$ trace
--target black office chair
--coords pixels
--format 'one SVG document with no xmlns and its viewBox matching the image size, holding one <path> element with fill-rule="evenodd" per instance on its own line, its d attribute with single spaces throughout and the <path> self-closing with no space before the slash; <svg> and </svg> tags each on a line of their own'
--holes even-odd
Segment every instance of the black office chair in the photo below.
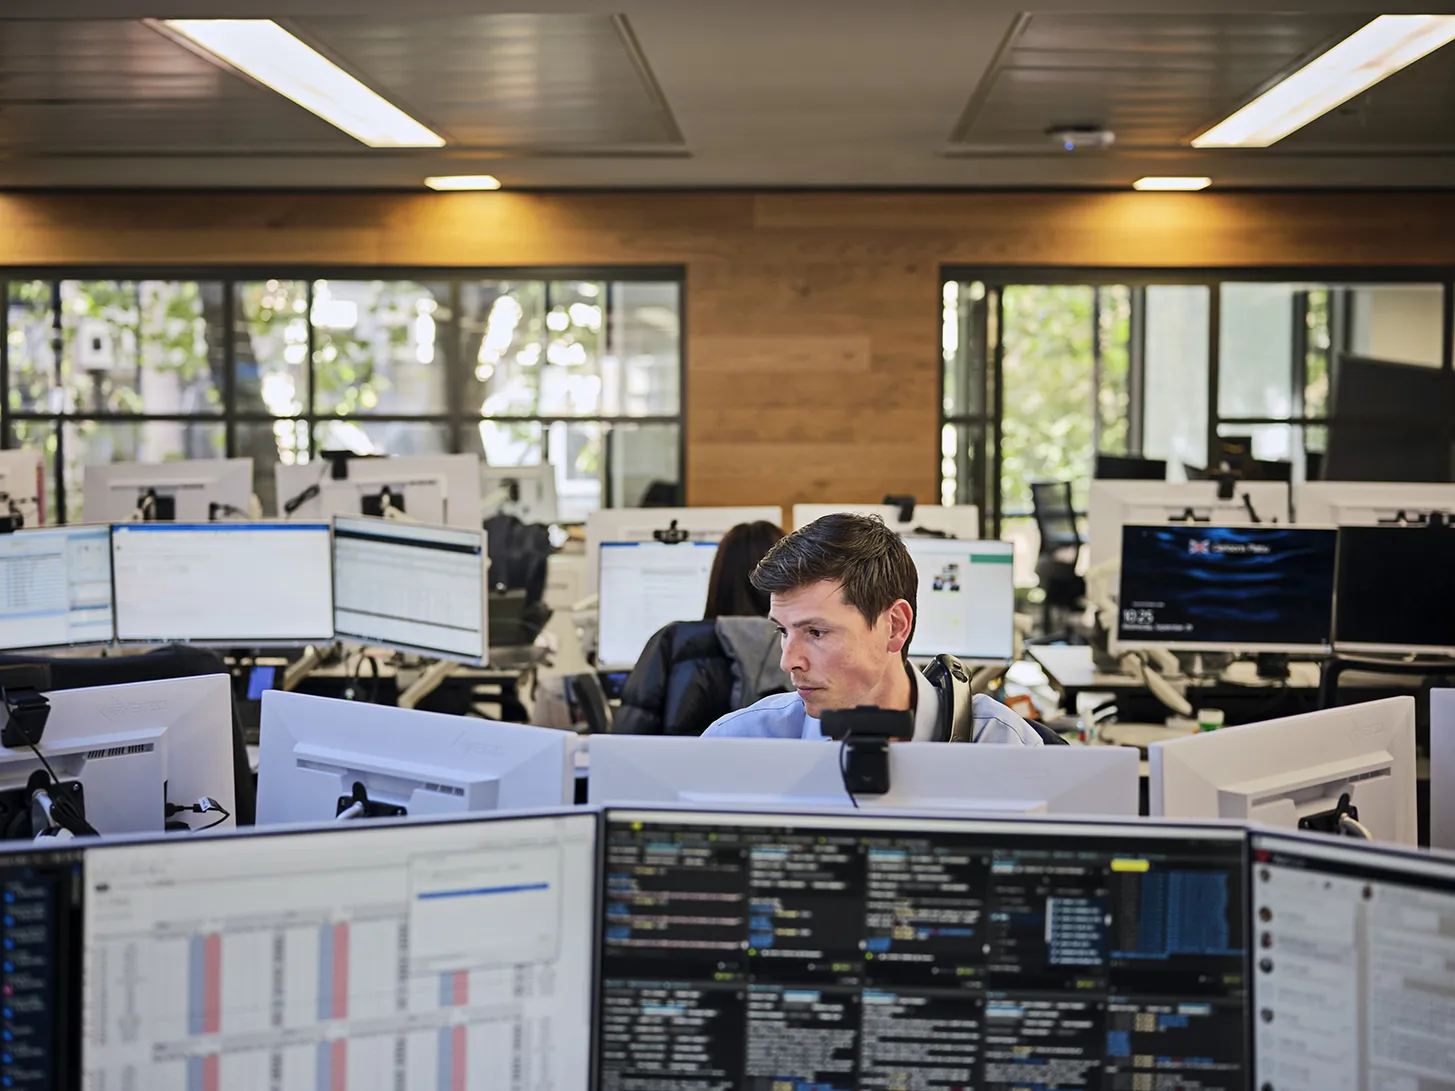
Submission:
<svg viewBox="0 0 1455 1091">
<path fill-rule="evenodd" d="M 137 682 L 230 673 L 219 655 L 205 649 L 177 645 L 154 649 L 146 653 L 93 657 L 15 653 L 0 655 L 0 665 L 43 664 L 51 670 L 51 690 L 79 689 Z M 239 707 L 234 692 L 231 706 L 235 802 L 234 818 L 238 826 L 254 824 L 256 819 L 256 792 L 245 744 Z"/>
<path fill-rule="evenodd" d="M 1072 498 L 1072 484 L 1065 482 L 1038 482 L 1031 485 L 1034 513 L 1040 537 L 1036 574 L 1044 593 L 1043 629 L 1048 633 L 1059 629 L 1052 621 L 1057 610 L 1068 613 L 1081 607 L 1086 593 L 1085 581 L 1075 570 L 1083 542 L 1078 529 Z"/>
</svg>

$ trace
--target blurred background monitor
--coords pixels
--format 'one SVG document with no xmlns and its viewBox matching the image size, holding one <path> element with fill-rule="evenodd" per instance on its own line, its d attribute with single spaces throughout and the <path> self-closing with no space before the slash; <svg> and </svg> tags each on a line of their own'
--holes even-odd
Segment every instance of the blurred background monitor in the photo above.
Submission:
<svg viewBox="0 0 1455 1091">
<path fill-rule="evenodd" d="M 1100 480 L 1143 480 L 1162 481 L 1167 479 L 1167 460 L 1112 455 L 1098 452 L 1096 456 L 1094 478 Z"/>
<path fill-rule="evenodd" d="M 1455 395 L 1455 374 L 1432 367 L 1344 355 L 1337 360 L 1333 376 L 1328 444 L 1322 471 L 1324 480 L 1415 482 L 1451 481 L 1452 475 L 1452 423 L 1447 409 Z"/>
</svg>

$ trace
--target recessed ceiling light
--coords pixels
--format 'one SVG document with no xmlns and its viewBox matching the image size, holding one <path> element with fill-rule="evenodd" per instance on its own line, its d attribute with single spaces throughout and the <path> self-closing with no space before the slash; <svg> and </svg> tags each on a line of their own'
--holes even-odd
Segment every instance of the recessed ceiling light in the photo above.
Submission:
<svg viewBox="0 0 1455 1091">
<path fill-rule="evenodd" d="M 187 40 L 207 53 L 265 85 L 371 147 L 440 147 L 446 140 L 427 128 L 273 21 L 266 19 L 167 19 L 155 24 Z"/>
<path fill-rule="evenodd" d="M 1210 177 L 1202 176 L 1145 176 L 1133 182 L 1133 188 L 1140 191 L 1195 191 L 1207 188 L 1211 183 Z"/>
<path fill-rule="evenodd" d="M 1192 141 L 1194 147 L 1267 147 L 1455 38 L 1455 15 L 1381 15 Z"/>
<path fill-rule="evenodd" d="M 425 179 L 425 185 L 432 189 L 440 191 L 463 191 L 496 190 L 501 189 L 501 183 L 493 175 L 478 175 L 431 176 Z"/>
</svg>

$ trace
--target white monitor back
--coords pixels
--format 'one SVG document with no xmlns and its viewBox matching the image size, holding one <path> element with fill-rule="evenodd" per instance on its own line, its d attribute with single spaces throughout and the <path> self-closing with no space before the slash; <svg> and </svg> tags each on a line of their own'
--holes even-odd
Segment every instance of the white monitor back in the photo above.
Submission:
<svg viewBox="0 0 1455 1091">
<path fill-rule="evenodd" d="M 1220 525 L 1243 525 L 1251 522 L 1245 498 L 1250 501 L 1261 523 L 1289 523 L 1289 486 L 1281 482 L 1239 482 L 1231 499 L 1219 500 L 1217 481 L 1175 482 L 1103 480 L 1090 483 L 1088 530 L 1089 566 L 1094 567 L 1119 563 L 1121 552 L 1121 528 L 1126 525 L 1151 525 L 1170 522 L 1191 509 L 1198 522 Z"/>
<path fill-rule="evenodd" d="M 22 516 L 25 527 L 36 527 L 46 523 L 48 514 L 45 508 L 44 458 L 41 452 L 33 450 L 0 450 L 0 514 L 5 514 L 11 506 Z"/>
<path fill-rule="evenodd" d="M 306 520 L 343 515 L 361 515 L 363 496 L 376 494 L 386 485 L 395 493 L 404 492 L 405 514 L 411 521 L 479 530 L 482 522 L 480 460 L 478 455 L 460 454 L 349 459 L 347 479 L 333 480 L 329 460 L 323 459 L 301 465 L 277 465 L 274 471 L 279 518 Z M 320 493 L 285 514 L 284 505 L 315 484 Z"/>
<path fill-rule="evenodd" d="M 1430 847 L 1455 852 L 1455 689 L 1436 689 L 1431 691 L 1430 718 Z"/>
<path fill-rule="evenodd" d="M 411 817 L 565 805 L 574 801 L 574 734 L 550 729 L 271 690 L 264 692 L 261 711 L 257 814 L 258 825 L 335 820 L 338 798 L 350 795 L 355 782 L 363 783 L 370 799 L 405 806 Z"/>
<path fill-rule="evenodd" d="M 165 802 L 190 805 L 204 795 L 215 799 L 231 817 L 236 811 L 233 748 L 231 683 L 225 674 L 48 692 L 50 712 L 39 747 L 60 779 L 82 781 L 87 822 L 103 835 L 162 831 Z M 21 786 L 41 764 L 29 749 L 0 749 L 0 787 Z M 183 816 L 194 828 L 213 823 L 220 815 L 208 814 Z M 236 825 L 230 816 L 219 828 Z"/>
<path fill-rule="evenodd" d="M 1293 830 L 1301 819 L 1330 810 L 1347 791 L 1362 823 L 1380 840 L 1412 845 L 1418 843 L 1415 780 L 1415 705 L 1412 697 L 1396 697 L 1199 734 L 1149 746 L 1149 810 L 1153 817 L 1251 820 Z"/>
<path fill-rule="evenodd" d="M 1396 522 L 1402 516 L 1411 523 L 1435 511 L 1455 516 L 1455 483 L 1339 482 L 1308 482 L 1293 485 L 1293 513 L 1298 523 L 1334 526 L 1370 526 Z"/>
<path fill-rule="evenodd" d="M 905 742 L 890 746 L 891 792 L 881 796 L 857 796 L 861 809 L 924 809 L 1029 814 L 1137 815 L 1139 810 L 1139 759 L 1135 749 L 1116 747 L 1037 747 Z M 838 744 L 795 740 L 597 735 L 590 738 L 588 791 L 591 804 L 658 802 L 706 805 L 814 805 L 853 807 L 843 787 Z"/>
<path fill-rule="evenodd" d="M 174 520 L 178 522 L 206 522 L 211 520 L 211 504 L 225 505 L 234 510 L 218 517 L 225 519 L 248 518 L 252 505 L 253 462 L 251 458 L 200 459 L 159 463 L 130 463 L 98 464 L 85 467 L 83 481 L 83 521 L 90 523 L 120 523 L 135 519 L 140 496 L 148 490 L 154 490 L 158 496 L 173 498 L 175 506 Z"/>
<path fill-rule="evenodd" d="M 717 541 L 737 524 L 764 521 L 783 527 L 783 510 L 778 507 L 757 507 L 679 508 L 619 508 L 594 510 L 588 513 L 586 524 L 586 559 L 590 594 L 598 589 L 600 543 L 604 541 L 641 542 L 652 541 L 654 532 L 666 529 L 674 522 L 695 541 Z"/>
<path fill-rule="evenodd" d="M 961 540 L 974 540 L 980 537 L 978 506 L 972 505 L 940 506 L 936 505 L 916 505 L 912 519 L 907 523 L 890 520 L 890 526 L 907 536 L 912 536 L 916 531 L 923 530 L 937 532 Z"/>
<path fill-rule="evenodd" d="M 482 460 L 481 469 L 482 514 L 485 519 L 497 514 L 513 515 L 526 524 L 553 524 L 559 520 L 555 466 L 549 464 L 517 467 L 497 467 L 484 465 Z"/>
</svg>

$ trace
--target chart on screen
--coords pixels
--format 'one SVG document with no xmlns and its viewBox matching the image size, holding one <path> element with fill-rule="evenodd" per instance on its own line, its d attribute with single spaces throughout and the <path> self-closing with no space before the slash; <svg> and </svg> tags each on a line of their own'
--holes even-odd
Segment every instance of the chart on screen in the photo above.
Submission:
<svg viewBox="0 0 1455 1091">
<path fill-rule="evenodd" d="M 86 878 L 85 1070 L 88 1088 L 134 1087 L 157 1091 L 362 1091 L 580 1088 L 586 1084 L 589 1007 L 595 816 L 573 815 L 241 837 L 220 853 L 204 844 L 114 846 L 91 853 Z"/>
</svg>

